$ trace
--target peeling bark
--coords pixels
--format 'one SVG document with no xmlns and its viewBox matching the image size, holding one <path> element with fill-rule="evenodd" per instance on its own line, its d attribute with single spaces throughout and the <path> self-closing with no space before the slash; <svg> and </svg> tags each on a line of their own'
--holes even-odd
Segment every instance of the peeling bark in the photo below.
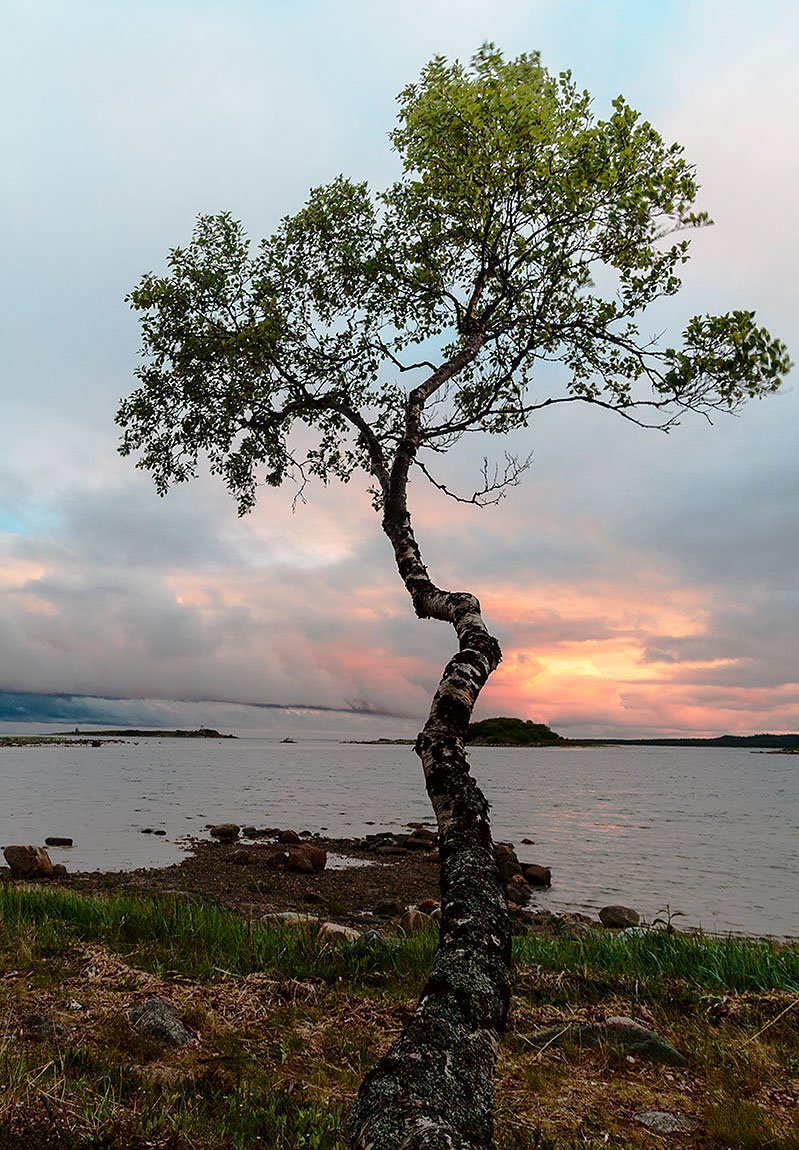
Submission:
<svg viewBox="0 0 799 1150">
<path fill-rule="evenodd" d="M 438 951 L 415 1013 L 400 1037 L 363 1081 L 349 1123 L 352 1150 L 489 1150 L 493 1145 L 494 1072 L 499 1042 L 506 1025 L 510 993 L 510 925 L 505 893 L 495 861 L 486 799 L 469 771 L 464 745 L 468 725 L 478 694 L 501 659 L 500 647 L 484 626 L 479 601 L 469 593 L 443 591 L 431 582 L 413 533 L 405 497 L 408 471 L 417 446 L 423 397 L 415 411 L 413 392 L 408 402 L 407 435 L 396 454 L 385 500 L 383 527 L 392 544 L 399 572 L 410 594 L 418 616 L 450 622 L 458 637 L 459 649 L 446 666 L 415 749 L 422 762 L 427 791 L 438 822 L 442 911 Z"/>
</svg>

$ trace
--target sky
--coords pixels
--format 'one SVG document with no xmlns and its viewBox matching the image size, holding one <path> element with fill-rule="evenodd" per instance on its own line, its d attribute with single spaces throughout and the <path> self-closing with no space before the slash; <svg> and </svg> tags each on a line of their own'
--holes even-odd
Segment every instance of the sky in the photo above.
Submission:
<svg viewBox="0 0 799 1150">
<path fill-rule="evenodd" d="M 620 92 L 667 138 L 682 143 L 702 185 L 699 202 L 716 224 L 695 234 L 682 292 L 657 319 L 676 334 L 693 313 L 749 308 L 799 356 L 796 110 L 799 100 L 797 4 L 660 0 L 408 0 L 401 6 L 376 0 L 118 0 L 3 0 L 0 57 L 0 267 L 0 722 L 210 725 L 245 731 L 409 734 L 418 728 L 454 641 L 450 628 L 415 618 L 362 481 L 314 491 L 294 510 L 290 492 L 269 490 L 244 520 L 220 485 L 204 475 L 159 500 L 148 476 L 117 455 L 116 405 L 134 386 L 140 334 L 124 297 L 145 271 L 162 269 L 168 248 L 188 241 L 197 213 L 229 210 L 257 240 L 302 205 L 309 190 L 342 173 L 380 189 L 398 172 L 389 142 L 397 94 L 435 54 L 466 59 L 487 39 L 511 56 L 538 49 L 549 71 L 571 70 L 602 116 Z M 454 504 L 416 482 L 410 494 L 423 555 L 437 584 L 476 592 L 505 656 L 478 704 L 477 716 L 511 714 L 546 722 L 563 735 L 619 737 L 799 730 L 799 396 L 794 372 L 778 394 L 713 422 L 688 417 L 669 436 L 637 429 L 605 412 L 552 409 L 509 446 L 534 455 L 532 469 L 500 505 L 482 510 Z M 469 444 L 448 462 L 448 477 L 466 487 L 483 457 L 509 445 Z"/>
</svg>

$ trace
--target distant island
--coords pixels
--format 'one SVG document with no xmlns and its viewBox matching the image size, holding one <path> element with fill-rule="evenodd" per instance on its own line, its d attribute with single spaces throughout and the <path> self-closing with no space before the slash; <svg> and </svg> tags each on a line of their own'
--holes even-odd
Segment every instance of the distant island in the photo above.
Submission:
<svg viewBox="0 0 799 1150">
<path fill-rule="evenodd" d="M 204 727 L 193 730 L 129 729 L 107 730 L 81 730 L 77 727 L 71 732 L 61 732 L 55 737 L 74 736 L 97 738 L 186 738 L 233 739 L 237 737 L 231 734 L 225 735 L 214 729 Z"/>
<path fill-rule="evenodd" d="M 214 729 L 202 728 L 193 731 L 179 730 L 150 730 L 130 729 L 108 730 L 88 730 L 82 731 L 76 727 L 72 731 L 49 734 L 25 735 L 0 735 L 0 747 L 63 746 L 76 746 L 85 745 L 95 747 L 101 746 L 103 742 L 118 741 L 123 738 L 154 738 L 235 739 L 235 735 L 224 735 Z"/>
<path fill-rule="evenodd" d="M 545 724 L 511 717 L 495 717 L 471 723 L 468 728 L 466 741 L 468 745 L 483 746 L 549 746 L 568 742 Z"/>
<path fill-rule="evenodd" d="M 580 747 L 611 746 L 712 747 L 756 749 L 797 752 L 799 748 L 799 734 L 793 733 L 780 734 L 764 733 L 744 736 L 728 735 L 707 738 L 691 737 L 669 737 L 626 739 L 618 738 L 568 739 L 559 735 L 546 725 L 509 717 L 497 717 L 470 724 L 466 740 L 468 744 L 488 746 L 576 746 Z"/>
<path fill-rule="evenodd" d="M 466 741 L 467 745 L 488 746 L 547 746 L 559 744 L 568 745 L 569 741 L 564 739 L 553 731 L 546 725 L 516 718 L 500 717 L 483 720 L 469 725 Z M 381 738 L 372 740 L 347 740 L 347 742 L 356 742 L 360 745 L 415 745 L 415 739 L 397 738 Z"/>
</svg>

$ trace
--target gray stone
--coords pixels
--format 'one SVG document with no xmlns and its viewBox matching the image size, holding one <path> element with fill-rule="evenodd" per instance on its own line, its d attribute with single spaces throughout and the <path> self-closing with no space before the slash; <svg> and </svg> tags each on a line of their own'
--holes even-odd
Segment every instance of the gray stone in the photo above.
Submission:
<svg viewBox="0 0 799 1150">
<path fill-rule="evenodd" d="M 683 1054 L 659 1035 L 625 1016 L 610 1017 L 604 1022 L 552 1028 L 532 1034 L 529 1041 L 540 1048 L 551 1045 L 559 1045 L 571 1041 L 582 1047 L 595 1047 L 607 1042 L 626 1052 L 667 1065 L 685 1067 L 688 1061 Z"/>
<path fill-rule="evenodd" d="M 406 837 L 402 843 L 407 850 L 418 850 L 429 851 L 435 844 L 435 840 L 416 834 Z"/>
<path fill-rule="evenodd" d="M 298 927 L 316 927 L 319 921 L 318 917 L 313 915 L 290 911 L 285 911 L 281 912 L 273 912 L 265 914 L 261 917 L 260 921 L 266 925 L 279 927 L 283 926 Z"/>
<path fill-rule="evenodd" d="M 129 1019 L 137 1030 L 177 1046 L 184 1046 L 190 1039 L 190 1034 L 181 1021 L 175 1008 L 158 997 L 151 997 L 129 1012 Z"/>
<path fill-rule="evenodd" d="M 635 1115 L 635 1120 L 643 1126 L 660 1134 L 689 1134 L 695 1132 L 698 1128 L 699 1124 L 695 1119 L 682 1115 L 659 1111 L 648 1111 Z"/>
<path fill-rule="evenodd" d="M 396 948 L 396 942 L 375 930 L 369 930 L 361 934 L 359 938 L 346 947 L 346 953 L 360 958 L 376 958 Z"/>
<path fill-rule="evenodd" d="M 318 930 L 318 937 L 323 940 L 335 943 L 355 943 L 361 936 L 361 932 L 351 927 L 330 921 L 321 923 Z"/>
<path fill-rule="evenodd" d="M 54 1020 L 48 1012 L 36 1012 L 25 1017 L 21 1024 L 21 1035 L 25 1038 L 37 1041 L 62 1038 L 67 1034 L 67 1028 L 62 1024 Z"/>
<path fill-rule="evenodd" d="M 610 905 L 600 909 L 599 914 L 600 923 L 609 928 L 625 928 L 637 926 L 641 920 L 638 912 L 631 908 L 620 905 Z"/>
</svg>

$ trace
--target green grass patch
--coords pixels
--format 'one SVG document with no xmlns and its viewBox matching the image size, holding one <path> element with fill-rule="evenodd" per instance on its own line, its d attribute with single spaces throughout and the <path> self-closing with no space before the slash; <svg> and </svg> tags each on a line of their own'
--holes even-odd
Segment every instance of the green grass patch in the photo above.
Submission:
<svg viewBox="0 0 799 1150">
<path fill-rule="evenodd" d="M 435 948 L 435 932 L 424 933 L 397 943 L 352 948 L 319 942 L 310 930 L 248 920 L 216 905 L 179 899 L 120 895 L 89 897 L 59 889 L 0 887 L 0 946 L 13 962 L 65 953 L 76 939 L 100 942 L 126 957 L 129 962 L 163 976 L 177 975 L 198 980 L 263 971 L 296 978 L 340 978 L 421 980 L 428 971 Z"/>
<path fill-rule="evenodd" d="M 579 940 L 562 940 L 527 936 L 514 940 L 514 956 L 517 966 L 581 975 L 586 980 L 608 979 L 645 982 L 650 991 L 658 984 L 678 982 L 688 988 L 735 992 L 777 990 L 799 992 L 799 947 L 781 945 L 764 940 L 662 931 L 651 931 L 644 934 L 618 934 L 596 931 Z"/>
</svg>

